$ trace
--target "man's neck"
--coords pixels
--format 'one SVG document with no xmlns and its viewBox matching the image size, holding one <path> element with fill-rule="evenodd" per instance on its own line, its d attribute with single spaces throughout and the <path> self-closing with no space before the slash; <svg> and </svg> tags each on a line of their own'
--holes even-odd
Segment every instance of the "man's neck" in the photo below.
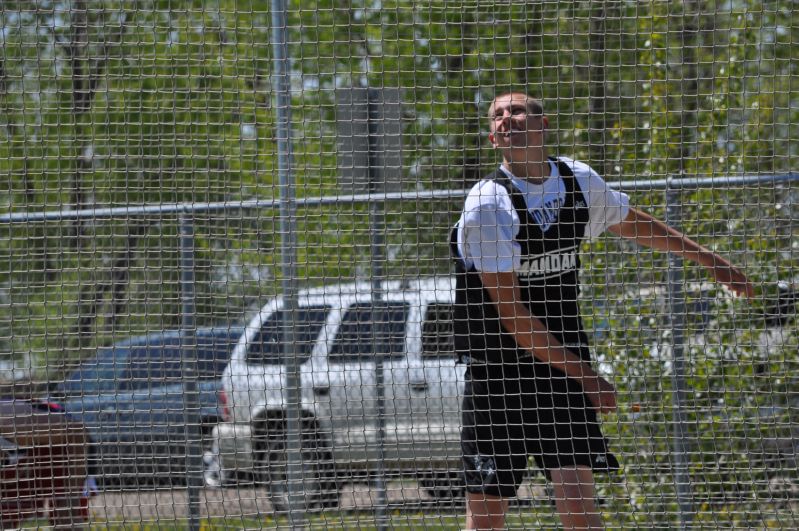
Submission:
<svg viewBox="0 0 799 531">
<path fill-rule="evenodd" d="M 534 184 L 542 184 L 551 174 L 551 166 L 545 153 L 541 158 L 535 159 L 530 159 L 520 162 L 515 162 L 504 159 L 502 164 L 504 168 L 508 170 L 513 176 L 524 179 Z"/>
</svg>

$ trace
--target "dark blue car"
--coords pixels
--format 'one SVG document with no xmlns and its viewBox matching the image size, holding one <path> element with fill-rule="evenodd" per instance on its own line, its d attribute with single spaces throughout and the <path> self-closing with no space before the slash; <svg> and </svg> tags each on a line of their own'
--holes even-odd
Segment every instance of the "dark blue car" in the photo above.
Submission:
<svg viewBox="0 0 799 531">
<path fill-rule="evenodd" d="M 70 416 L 84 422 L 90 438 L 90 469 L 102 486 L 162 483 L 178 484 L 185 483 L 193 452 L 207 451 L 212 429 L 221 418 L 224 405 L 220 403 L 220 377 L 230 359 L 230 354 L 243 332 L 243 327 L 225 327 L 196 329 L 196 350 L 186 350 L 183 332 L 169 331 L 134 337 L 100 349 L 94 357 L 86 361 L 57 387 L 54 396 Z M 184 360 L 196 357 L 196 379 L 184 379 Z M 199 408 L 187 409 L 187 390 L 196 385 Z"/>
</svg>

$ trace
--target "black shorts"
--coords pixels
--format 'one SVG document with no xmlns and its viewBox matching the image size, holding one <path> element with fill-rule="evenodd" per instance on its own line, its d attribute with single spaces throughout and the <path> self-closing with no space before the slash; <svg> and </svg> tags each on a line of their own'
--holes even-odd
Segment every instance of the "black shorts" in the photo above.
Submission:
<svg viewBox="0 0 799 531">
<path fill-rule="evenodd" d="M 545 364 L 531 361 L 514 364 L 471 364 L 467 370 L 462 411 L 461 443 L 467 491 L 505 497 L 514 497 L 528 470 L 528 459 L 531 455 L 549 479 L 549 470 L 578 465 L 588 466 L 596 471 L 610 472 L 619 468 L 618 460 L 608 450 L 607 441 L 601 431 L 595 411 L 591 406 L 578 383 Z"/>
</svg>

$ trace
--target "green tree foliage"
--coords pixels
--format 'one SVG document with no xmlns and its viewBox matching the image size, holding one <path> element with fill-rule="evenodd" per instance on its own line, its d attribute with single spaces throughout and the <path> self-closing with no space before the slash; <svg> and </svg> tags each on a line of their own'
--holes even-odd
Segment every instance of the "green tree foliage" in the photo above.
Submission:
<svg viewBox="0 0 799 531">
<path fill-rule="evenodd" d="M 292 171 L 298 199 L 338 194 L 337 92 L 351 86 L 400 88 L 403 102 L 403 190 L 468 188 L 497 162 L 486 136 L 486 108 L 495 93 L 513 88 L 540 96 L 550 117 L 552 151 L 588 161 L 611 182 L 674 177 L 785 173 L 794 169 L 798 146 L 795 74 L 799 52 L 799 13 L 790 0 L 576 1 L 518 2 L 291 0 L 287 32 L 291 66 L 293 148 Z M 70 0 L 2 1 L 0 75 L 0 199 L 4 213 L 279 198 L 269 3 L 250 0 Z M 97 345 L 142 331 L 180 324 L 177 215 L 154 214 L 126 219 L 3 224 L 0 245 L 0 358 L 33 355 L 36 367 L 54 377 Z M 766 302 L 731 301 L 712 292 L 704 293 L 709 320 L 687 319 L 691 436 L 697 501 L 732 523 L 764 527 L 771 516 L 752 509 L 764 506 L 751 486 L 775 479 L 770 442 L 793 436 L 790 397 L 797 387 L 791 370 L 797 358 L 793 325 L 784 328 L 784 338 L 763 348 L 767 332 L 758 319 Z M 586 247 L 584 306 L 597 337 L 597 355 L 611 368 L 625 403 L 641 403 L 641 413 L 622 412 L 609 426 L 627 463 L 625 485 L 610 485 L 616 518 L 637 525 L 677 507 L 670 478 L 670 330 L 663 292 L 667 269 L 665 258 L 607 237 Z M 682 229 L 745 267 L 770 299 L 775 280 L 794 277 L 796 240 L 791 187 L 763 185 L 741 189 L 704 189 L 682 193 Z M 279 226 L 275 209 L 196 215 L 198 323 L 239 319 L 279 290 Z M 342 203 L 298 210 L 298 273 L 302 283 L 321 285 L 369 275 L 369 205 Z M 394 202 L 386 206 L 386 274 L 395 277 L 450 271 L 445 237 L 460 208 L 460 200 Z M 661 216 L 665 213 L 663 192 L 636 191 L 633 201 Z M 688 266 L 685 282 L 707 280 L 703 272 Z"/>
</svg>

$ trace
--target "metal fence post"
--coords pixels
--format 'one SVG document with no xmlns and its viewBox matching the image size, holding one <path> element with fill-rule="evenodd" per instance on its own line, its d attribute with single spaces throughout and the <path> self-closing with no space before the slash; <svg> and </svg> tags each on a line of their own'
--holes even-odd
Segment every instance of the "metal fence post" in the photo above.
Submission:
<svg viewBox="0 0 799 531">
<path fill-rule="evenodd" d="M 683 259 L 670 252 L 668 266 L 668 307 L 671 332 L 672 367 L 673 441 L 673 472 L 679 510 L 679 521 L 680 529 L 687 529 L 691 521 L 693 509 L 691 484 L 688 469 L 690 462 L 688 454 L 688 440 L 685 411 L 686 393 L 684 339 L 685 296 L 684 292 Z M 682 196 L 680 188 L 674 188 L 671 179 L 665 190 L 666 212 L 666 221 L 669 226 L 678 229 L 681 223 L 682 210 L 681 205 Z"/>
<path fill-rule="evenodd" d="M 374 483 L 376 491 L 376 501 L 373 505 L 377 529 L 381 531 L 385 530 L 387 525 L 387 491 L 385 465 L 385 397 L 384 366 L 382 357 L 379 352 L 375 360 L 375 373 L 377 421 L 376 432 L 377 454 L 377 467 Z M 369 204 L 372 296 L 373 303 L 382 300 L 382 284 L 384 273 L 382 265 L 385 260 L 383 230 L 385 226 L 385 213 L 383 203 L 374 201 Z M 382 163 L 379 149 L 381 141 L 377 134 L 377 121 L 381 114 L 377 106 L 382 104 L 379 91 L 372 89 L 367 89 L 369 145 L 368 169 L 369 177 L 369 190 L 372 194 L 378 190 L 378 183 L 382 182 Z M 380 333 L 380 327 L 386 324 L 375 320 L 373 304 L 372 331 Z"/>
<path fill-rule="evenodd" d="M 273 58 L 273 72 L 272 79 L 276 100 L 278 169 L 280 198 L 279 211 L 281 238 L 281 262 L 284 314 L 281 330 L 281 340 L 283 358 L 286 368 L 286 434 L 287 472 L 286 476 L 289 511 L 288 517 L 290 526 L 295 529 L 304 528 L 306 522 L 303 491 L 304 473 L 302 460 L 301 379 L 293 327 L 297 320 L 296 229 L 296 210 L 294 191 L 291 127 L 290 60 L 287 43 L 287 6 L 285 0 L 271 0 L 271 11 Z"/>
<path fill-rule="evenodd" d="M 200 491 L 203 485 L 203 469 L 200 418 L 200 404 L 197 378 L 196 335 L 196 303 L 195 298 L 194 251 L 195 247 L 193 217 L 189 215 L 180 215 L 179 222 L 180 265 L 180 294 L 182 306 L 181 341 L 181 363 L 184 398 L 183 418 L 186 447 L 186 472 L 189 527 L 190 531 L 200 531 Z"/>
</svg>

